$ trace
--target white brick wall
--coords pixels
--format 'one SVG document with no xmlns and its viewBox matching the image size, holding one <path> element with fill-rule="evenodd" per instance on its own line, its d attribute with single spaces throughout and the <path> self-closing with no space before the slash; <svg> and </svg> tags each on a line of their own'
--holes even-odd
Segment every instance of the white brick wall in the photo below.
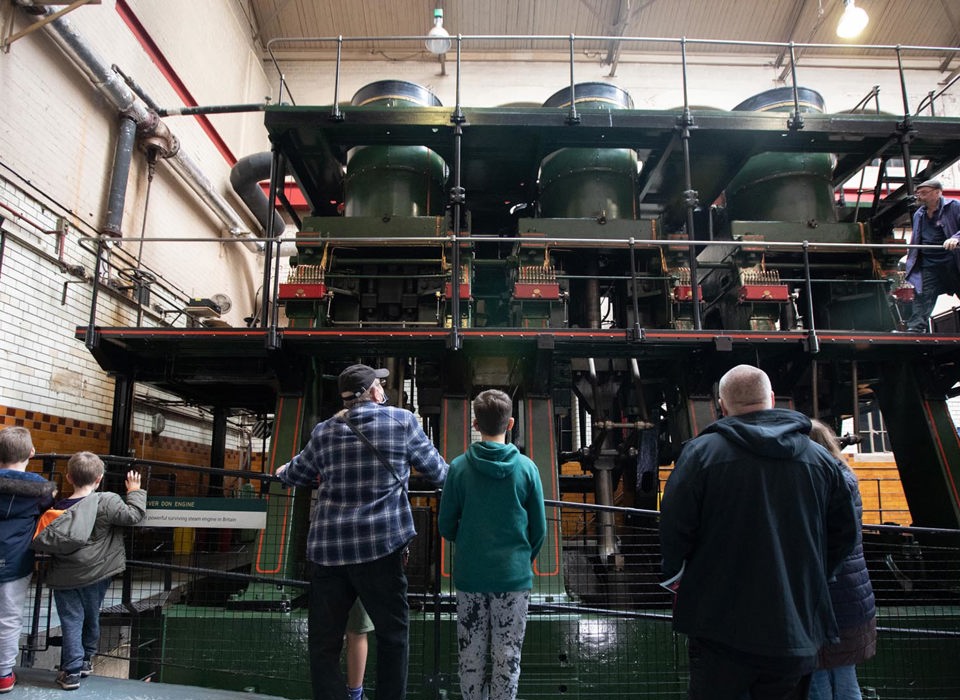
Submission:
<svg viewBox="0 0 960 700">
<path fill-rule="evenodd" d="M 0 65 L 0 202 L 47 229 L 54 229 L 59 214 L 71 224 L 64 251 L 64 264 L 83 266 L 88 277 L 93 275 L 95 257 L 89 240 L 83 248 L 79 238 L 93 235 L 103 223 L 117 131 L 117 112 L 42 30 L 15 43 Z M 0 210 L 8 237 L 0 278 L 0 306 L 3 316 L 0 337 L 0 403 L 102 424 L 110 422 L 114 384 L 74 334 L 75 326 L 87 324 L 92 289 L 13 237 L 56 258 L 58 238 L 40 233 L 28 223 L 18 224 L 9 211 Z M 153 299 L 165 308 L 178 308 L 183 297 L 227 293 L 235 303 L 227 320 L 237 326 L 251 313 L 260 283 L 262 258 L 242 247 L 219 242 L 224 226 L 165 163 L 159 163 L 147 202 L 147 171 L 142 152 L 135 152 L 124 209 L 123 236 L 131 238 L 191 238 L 207 239 L 209 243 L 144 243 L 142 262 L 172 290 Z M 129 4 L 198 102 L 205 105 L 260 101 L 271 90 L 246 29 L 231 4 L 171 0 L 160 3 L 138 0 Z M 183 103 L 120 18 L 111 0 L 69 13 L 68 21 L 107 65 L 116 64 L 163 107 L 177 107 Z M 230 200 L 229 164 L 192 116 L 166 119 L 184 151 L 194 157 L 216 189 Z M 261 112 L 209 118 L 237 158 L 269 148 Z M 133 325 L 137 309 L 106 294 L 100 294 L 96 320 L 98 325 Z M 210 442 L 208 420 L 181 420 L 172 415 L 164 434 L 201 443 Z M 141 243 L 127 240 L 110 258 L 121 266 L 133 267 Z M 31 20 L 19 8 L 13 11 L 15 30 L 25 27 Z M 151 411 L 135 417 L 136 427 L 149 418 Z M 65 303 L 60 305 L 64 282 L 69 280 Z M 156 316 L 146 315 L 144 325 L 157 324 Z M 237 439 L 231 430 L 227 447 L 234 447 Z M 249 217 L 241 205 L 236 204 L 242 217 Z"/>
</svg>

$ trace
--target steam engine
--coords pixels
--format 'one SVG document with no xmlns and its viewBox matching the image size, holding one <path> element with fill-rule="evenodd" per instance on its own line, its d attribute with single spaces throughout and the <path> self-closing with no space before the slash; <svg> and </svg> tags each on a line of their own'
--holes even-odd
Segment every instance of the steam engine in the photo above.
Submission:
<svg viewBox="0 0 960 700">
<path fill-rule="evenodd" d="M 960 377 L 960 335 L 938 328 L 924 337 L 896 334 L 913 301 L 899 265 L 912 202 L 910 178 L 930 178 L 960 158 L 960 119 L 825 113 L 822 97 L 809 88 L 776 88 L 726 109 L 637 110 L 626 91 L 605 83 L 570 84 L 538 106 L 446 107 L 424 87 L 389 79 L 364 86 L 345 107 L 269 107 L 265 118 L 274 154 L 271 202 L 290 174 L 307 200 L 310 215 L 297 220 L 296 254 L 281 268 L 278 245 L 268 246 L 260 327 L 117 339 L 104 332 L 95 351 L 107 369 L 136 368 L 138 381 L 154 381 L 184 395 L 272 411 L 271 471 L 299 452 L 313 425 L 341 407 L 334 381 L 341 368 L 358 361 L 389 367 L 391 402 L 414 408 L 448 461 L 471 443 L 470 399 L 482 388 L 501 388 L 515 398 L 513 441 L 538 465 L 548 500 L 587 495 L 594 503 L 656 510 L 663 469 L 674 461 L 683 443 L 716 418 L 715 382 L 731 366 L 747 362 L 768 371 L 780 404 L 832 421 L 882 413 L 915 525 L 954 528 L 960 524 L 960 445 L 946 401 Z M 591 592 L 564 579 L 567 567 L 585 567 L 608 584 L 599 603 L 618 609 L 639 605 L 617 582 L 656 579 L 658 564 L 609 511 L 598 512 L 588 538 L 564 543 L 559 509 L 547 508 L 552 529 L 536 565 L 535 600 L 555 602 L 569 595 L 585 601 Z M 282 581 L 302 579 L 310 494 L 271 484 L 267 529 L 261 532 L 252 573 Z M 412 558 L 412 591 L 451 593 L 448 555 L 434 540 L 430 508 L 418 505 L 420 537 Z M 289 612 L 298 602 L 288 586 L 250 585 L 227 606 Z M 872 162 L 889 174 L 896 159 L 911 166 L 900 180 L 880 178 L 868 201 L 843 202 L 843 184 Z M 572 634 L 577 621 L 532 617 L 529 625 L 560 625 L 543 639 Z M 168 651 L 193 629 L 175 626 L 191 613 L 167 618 Z"/>
</svg>

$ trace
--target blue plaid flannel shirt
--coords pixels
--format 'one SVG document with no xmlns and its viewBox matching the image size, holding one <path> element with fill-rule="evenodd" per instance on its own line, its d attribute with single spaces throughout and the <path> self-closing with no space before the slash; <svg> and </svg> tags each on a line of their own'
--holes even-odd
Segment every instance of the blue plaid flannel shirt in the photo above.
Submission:
<svg viewBox="0 0 960 700">
<path fill-rule="evenodd" d="M 307 543 L 307 558 L 316 564 L 335 566 L 371 561 L 390 554 L 408 543 L 416 534 L 410 505 L 400 484 L 375 455 L 344 423 L 334 417 L 316 425 L 306 446 L 291 460 L 280 476 L 285 484 L 295 486 L 318 486 Z M 416 416 L 405 409 L 364 402 L 349 410 L 348 417 L 381 452 L 406 485 L 412 467 L 440 487 L 449 467 L 424 432 Z"/>
</svg>

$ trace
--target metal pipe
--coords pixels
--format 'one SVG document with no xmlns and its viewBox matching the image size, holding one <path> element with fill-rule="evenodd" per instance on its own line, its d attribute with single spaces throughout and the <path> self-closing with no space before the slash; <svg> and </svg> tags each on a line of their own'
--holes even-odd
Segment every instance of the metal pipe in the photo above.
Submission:
<svg viewBox="0 0 960 700">
<path fill-rule="evenodd" d="M 261 188 L 258 182 L 270 178 L 272 155 L 269 151 L 248 155 L 238 160 L 231 170 L 230 178 L 231 186 L 266 232 L 268 225 L 268 217 L 272 214 L 274 218 L 273 225 L 273 236 L 282 235 L 285 229 L 285 222 Z"/>
<path fill-rule="evenodd" d="M 139 127 L 155 128 L 158 118 L 148 105 L 127 86 L 125 82 L 80 34 L 67 17 L 61 17 L 46 24 L 44 28 L 57 45 L 87 77 L 94 86 L 112 103 L 119 112 L 132 118 Z M 166 158 L 172 168 L 225 225 L 230 234 L 237 238 L 248 238 L 252 233 L 234 209 L 216 190 L 195 161 L 180 149 Z M 259 251 L 262 246 L 253 243 L 250 249 Z M 44 15 L 54 14 L 48 7 L 42 11 Z"/>
<path fill-rule="evenodd" d="M 635 340 L 641 339 L 643 332 L 640 325 L 639 303 L 638 298 L 639 295 L 637 269 L 635 255 L 635 242 L 632 237 L 630 240 L 630 261 L 632 288 L 631 293 L 631 299 L 634 316 L 633 331 Z"/>
<path fill-rule="evenodd" d="M 175 108 L 163 108 L 156 110 L 159 116 L 163 117 L 168 116 L 183 116 L 213 114 L 238 113 L 260 111 L 264 111 L 269 103 L 251 103 L 224 105 L 190 106 Z"/>
<path fill-rule="evenodd" d="M 803 255 L 806 297 L 807 327 L 808 331 L 807 346 L 807 350 L 812 354 L 817 354 L 819 351 L 819 341 L 816 332 L 814 317 L 814 307 L 813 302 L 809 256 L 808 241 L 803 241 Z"/>
<path fill-rule="evenodd" d="M 811 377 L 812 412 L 813 413 L 813 417 L 819 419 L 820 415 L 819 408 L 819 364 L 817 359 L 813 359 L 811 365 L 812 372 Z"/>
<path fill-rule="evenodd" d="M 593 329 L 599 329 L 601 324 L 599 282 L 596 274 L 599 269 L 599 265 L 596 255 L 591 255 L 586 264 L 588 272 L 588 276 L 585 287 L 585 297 L 581 302 L 586 306 L 583 310 L 587 327 Z"/>
<path fill-rule="evenodd" d="M 88 350 L 92 350 L 98 346 L 98 340 L 95 323 L 97 303 L 99 293 L 101 272 L 103 263 L 105 239 L 101 236 L 97 240 L 96 258 L 92 281 L 92 294 L 88 324 L 84 341 Z"/>
<path fill-rule="evenodd" d="M 159 113 L 160 109 L 159 105 L 155 103 L 143 89 L 132 77 L 127 75 L 118 65 L 114 64 L 110 66 L 115 72 L 123 78 L 125 82 L 131 89 L 138 96 L 145 102 L 150 109 Z"/>
<path fill-rule="evenodd" d="M 615 531 L 615 521 L 614 514 L 603 510 L 598 516 L 600 523 L 600 546 L 599 557 L 601 564 L 605 565 L 609 563 L 611 557 L 617 554 Z M 598 505 L 614 506 L 613 493 L 612 468 L 596 468 L 596 497 Z"/>
<path fill-rule="evenodd" d="M 852 387 L 851 392 L 853 428 L 853 432 L 856 436 L 861 434 L 861 419 L 858 388 L 859 380 L 859 368 L 857 360 L 853 360 L 851 364 L 851 379 Z"/>
<path fill-rule="evenodd" d="M 465 191 L 462 184 L 462 114 L 456 113 L 450 118 L 454 125 L 454 153 L 452 170 L 453 184 L 450 193 L 452 224 L 451 277 L 451 324 L 450 349 L 456 351 L 461 349 L 460 324 L 461 319 L 460 298 L 461 269 L 460 244 L 462 209 L 465 203 Z"/>
<path fill-rule="evenodd" d="M 690 151 L 690 144 L 691 128 L 695 123 L 689 107 L 686 47 L 686 38 L 682 38 L 681 43 L 683 100 L 684 104 L 682 115 L 679 119 L 678 128 L 680 132 L 683 159 L 685 188 L 684 195 L 686 210 L 686 222 L 688 241 L 695 241 L 694 226 L 694 211 L 698 206 L 698 193 L 692 188 L 692 169 Z M 692 309 L 694 330 L 702 330 L 702 324 L 699 297 L 700 293 L 697 254 L 697 249 L 691 245 L 688 249 L 688 263 L 693 295 Z"/>
<path fill-rule="evenodd" d="M 107 209 L 102 233 L 109 236 L 122 237 L 122 222 L 124 205 L 133 151 L 135 145 L 137 132 L 137 125 L 134 119 L 126 114 L 121 114 L 119 124 L 119 132 L 116 144 L 111 179 L 109 188 Z"/>
</svg>

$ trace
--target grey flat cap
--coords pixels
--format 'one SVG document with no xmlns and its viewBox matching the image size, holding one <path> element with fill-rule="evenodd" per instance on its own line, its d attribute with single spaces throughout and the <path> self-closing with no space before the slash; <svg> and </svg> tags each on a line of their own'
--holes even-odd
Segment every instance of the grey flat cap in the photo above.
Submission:
<svg viewBox="0 0 960 700">
<path fill-rule="evenodd" d="M 942 184 L 939 179 L 930 179 L 916 185 L 915 189 L 926 187 L 941 190 L 943 189 Z"/>
</svg>

